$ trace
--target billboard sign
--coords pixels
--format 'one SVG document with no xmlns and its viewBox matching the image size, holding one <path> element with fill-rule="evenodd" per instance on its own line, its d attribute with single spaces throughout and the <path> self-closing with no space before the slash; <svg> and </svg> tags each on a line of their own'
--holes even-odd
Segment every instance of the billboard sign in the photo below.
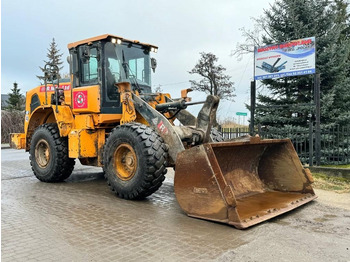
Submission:
<svg viewBox="0 0 350 262">
<path fill-rule="evenodd" d="M 305 39 L 294 40 L 287 42 L 255 48 L 255 80 L 261 80 L 273 78 L 277 78 L 302 75 L 315 73 L 315 37 L 303 38 Z"/>
</svg>

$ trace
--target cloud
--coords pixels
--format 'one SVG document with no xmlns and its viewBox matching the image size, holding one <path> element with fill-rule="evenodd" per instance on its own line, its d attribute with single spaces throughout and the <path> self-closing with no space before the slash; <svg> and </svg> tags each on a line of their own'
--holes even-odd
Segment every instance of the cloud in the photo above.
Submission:
<svg viewBox="0 0 350 262">
<path fill-rule="evenodd" d="M 252 1 L 226 0 L 219 1 L 199 0 L 158 1 L 154 0 L 144 1 L 139 0 L 121 1 L 69 1 L 65 0 L 57 1 L 38 0 L 34 1 L 11 0 L 2 2 L 2 93 L 9 93 L 13 82 L 17 81 L 22 91 L 26 91 L 38 85 L 38 81 L 35 75 L 41 74 L 39 67 L 44 65 L 43 61 L 46 57 L 47 49 L 54 36 L 59 48 L 64 53 L 63 60 L 65 64 L 64 73 L 68 71 L 68 66 L 65 59 L 68 54 L 67 47 L 68 43 L 107 33 L 115 34 L 130 39 L 135 39 L 159 46 L 159 51 L 155 56 L 159 62 L 156 72 L 153 76 L 153 86 L 164 85 L 163 89 L 178 97 L 181 89 L 190 87 L 188 82 L 175 85 L 165 85 L 171 83 L 185 82 L 195 77 L 188 74 L 199 58 L 199 51 L 211 52 L 219 57 L 219 63 L 226 67 L 234 82 L 241 85 L 237 90 L 236 104 L 240 109 L 244 106 L 242 102 L 246 100 L 245 90 L 249 89 L 253 64 L 243 71 L 247 64 L 247 59 L 240 62 L 230 55 L 231 51 L 241 39 L 241 35 L 238 29 L 244 26 L 248 28 L 252 27 L 250 16 L 258 16 L 262 14 L 264 8 L 268 6 L 269 0 Z"/>
</svg>

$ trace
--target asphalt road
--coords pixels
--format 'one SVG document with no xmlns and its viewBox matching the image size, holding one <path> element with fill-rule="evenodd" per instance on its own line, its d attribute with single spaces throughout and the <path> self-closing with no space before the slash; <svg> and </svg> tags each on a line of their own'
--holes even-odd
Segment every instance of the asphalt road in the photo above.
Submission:
<svg viewBox="0 0 350 262">
<path fill-rule="evenodd" d="M 85 167 L 77 163 L 72 176 L 64 183 L 51 184 L 38 181 L 31 172 L 27 152 L 4 148 L 1 152 L 1 199 L 2 261 L 350 261 L 350 194 L 337 194 L 316 189 L 319 198 L 305 206 L 246 230 L 239 230 L 226 225 L 187 217 L 177 204 L 173 190 L 172 173 L 171 171 L 161 189 L 146 200 L 140 201 L 130 201 L 119 199 L 112 194 L 103 178 L 101 168 Z"/>
</svg>

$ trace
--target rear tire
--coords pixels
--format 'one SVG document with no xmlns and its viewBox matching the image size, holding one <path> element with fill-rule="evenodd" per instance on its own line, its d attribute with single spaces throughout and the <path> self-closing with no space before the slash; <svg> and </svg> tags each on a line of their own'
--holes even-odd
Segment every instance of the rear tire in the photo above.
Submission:
<svg viewBox="0 0 350 262">
<path fill-rule="evenodd" d="M 30 163 L 35 176 L 41 181 L 46 182 L 60 182 L 68 178 L 71 174 L 74 168 L 75 161 L 76 160 L 68 157 L 68 139 L 65 137 L 60 137 L 58 128 L 56 124 L 51 123 L 47 124 L 43 124 L 36 129 L 31 139 L 30 152 Z"/>
<path fill-rule="evenodd" d="M 165 178 L 168 153 L 167 147 L 164 143 L 163 139 L 152 129 L 140 123 L 128 123 L 114 128 L 107 139 L 105 147 L 103 160 L 105 176 L 112 191 L 119 197 L 126 199 L 141 199 L 146 197 L 158 190 Z"/>
</svg>

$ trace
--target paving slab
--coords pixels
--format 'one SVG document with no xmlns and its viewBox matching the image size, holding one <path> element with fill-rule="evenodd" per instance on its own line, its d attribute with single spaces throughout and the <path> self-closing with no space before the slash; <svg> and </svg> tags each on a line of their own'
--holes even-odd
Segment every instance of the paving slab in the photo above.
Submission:
<svg viewBox="0 0 350 262">
<path fill-rule="evenodd" d="M 350 253 L 350 195 L 344 195 L 349 201 L 338 201 L 334 206 L 327 192 L 319 191 L 320 197 L 311 203 L 281 216 L 245 230 L 238 230 L 227 225 L 187 217 L 182 211 L 176 201 L 173 188 L 173 171 L 169 170 L 165 183 L 156 193 L 142 201 L 130 201 L 117 198 L 109 189 L 103 177 L 101 168 L 83 166 L 77 163 L 73 175 L 64 183 L 43 183 L 37 180 L 32 173 L 27 154 L 22 150 L 5 149 L 1 153 L 1 205 L 2 261 L 349 261 Z M 335 193 L 331 193 L 337 200 Z"/>
</svg>

